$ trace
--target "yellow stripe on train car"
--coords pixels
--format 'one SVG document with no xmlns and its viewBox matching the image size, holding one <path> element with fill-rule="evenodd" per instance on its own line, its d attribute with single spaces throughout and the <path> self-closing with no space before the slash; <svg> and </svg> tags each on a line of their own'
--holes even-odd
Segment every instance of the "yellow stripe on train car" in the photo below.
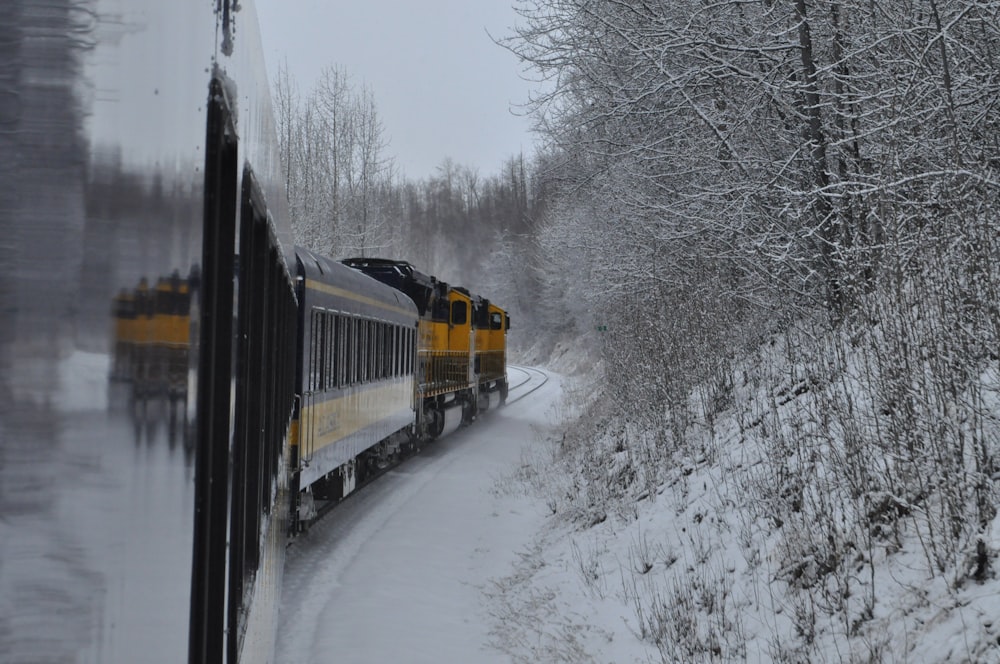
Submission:
<svg viewBox="0 0 1000 664">
<path fill-rule="evenodd" d="M 300 439 L 304 454 L 311 454 L 403 410 L 412 410 L 413 388 L 410 378 L 396 380 L 389 384 L 369 389 L 350 390 L 342 396 L 309 404 L 308 396 L 304 399 L 300 423 Z"/>
</svg>

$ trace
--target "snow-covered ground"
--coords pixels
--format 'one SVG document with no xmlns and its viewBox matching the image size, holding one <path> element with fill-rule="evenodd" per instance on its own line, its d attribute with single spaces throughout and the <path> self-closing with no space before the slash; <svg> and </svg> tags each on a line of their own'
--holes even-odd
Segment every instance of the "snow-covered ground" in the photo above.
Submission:
<svg viewBox="0 0 1000 664">
<path fill-rule="evenodd" d="M 509 575 L 523 557 L 530 557 L 535 534 L 544 525 L 545 511 L 536 499 L 511 494 L 505 479 L 520 462 L 523 450 L 537 445 L 557 428 L 556 407 L 561 392 L 559 379 L 555 376 L 530 396 L 480 418 L 479 422 L 439 440 L 345 501 L 293 544 L 288 553 L 283 589 L 277 661 L 290 664 L 312 662 L 506 662 L 506 633 L 490 597 L 497 592 L 497 580 Z M 511 401 L 530 387 L 527 383 L 511 392 Z M 512 384 L 520 382 L 523 372 L 511 369 Z M 541 382 L 538 373 L 532 373 L 534 384 Z"/>
<path fill-rule="evenodd" d="M 290 547 L 286 563 L 276 662 L 287 664 L 322 662 L 611 662 L 617 664 L 659 662 L 1000 662 L 1000 583 L 928 574 L 921 540 L 912 533 L 851 555 L 855 563 L 842 578 L 841 606 L 831 608 L 829 583 L 810 595 L 791 576 L 812 574 L 809 561 L 789 549 L 789 528 L 758 517 L 767 507 L 746 504 L 741 486 L 767 468 L 760 449 L 733 418 L 720 417 L 701 454 L 667 469 L 656 489 L 581 512 L 573 474 L 557 472 L 573 440 L 571 403 L 580 381 L 545 372 L 512 368 L 511 404 L 431 445 L 343 503 Z M 110 457 L 69 459 L 82 469 L 80 482 L 66 486 L 39 510 L 9 514 L 0 526 L 0 626 L 19 624 L 18 630 L 0 629 L 0 661 L 126 661 L 125 648 L 154 649 L 162 661 L 174 661 L 163 620 L 147 618 L 184 602 L 170 595 L 186 581 L 130 577 L 134 559 L 150 560 L 138 523 L 123 531 L 104 531 L 132 513 L 122 507 L 135 501 L 95 504 L 94 496 L 132 496 L 135 490 L 118 471 L 122 460 L 177 466 L 178 481 L 163 496 L 186 493 L 191 471 L 161 429 L 120 433 L 126 449 L 90 445 Z M 68 362 L 57 393 L 68 394 L 77 449 L 81 430 L 96 434 L 131 424 L 103 413 L 108 398 L 103 384 L 75 384 L 75 378 L 107 374 L 107 358 L 77 353 Z M 100 657 L 88 651 L 71 656 L 76 638 L 102 606 L 118 627 L 102 636 Z M 26 456 L 33 447 L 6 441 L 1 468 L 9 492 L 24 467 L 49 472 Z M 191 513 L 189 498 L 155 502 L 166 511 L 150 521 L 151 505 L 139 504 L 134 511 L 159 527 L 172 515 Z M 143 596 L 130 603 L 99 587 L 99 579 L 117 579 Z M 176 557 L 191 549 L 187 539 L 156 543 L 157 554 Z M 1000 520 L 997 516 L 985 539 L 994 567 L 1000 547 Z M 617 472 L 613 459 L 575 457 L 610 476 Z M 569 352 L 559 360 L 558 369 L 576 373 L 579 361 Z M 79 552 L 68 558 L 34 555 L 57 547 Z M 96 483 L 122 484 L 119 492 L 94 493 Z M 175 524 L 162 532 L 190 533 L 190 525 Z M 783 407 L 801 410 L 808 405 L 804 397 Z M 113 520 L 95 521 L 95 514 L 120 515 Z M 802 649 L 803 628 L 814 645 Z"/>
<path fill-rule="evenodd" d="M 290 549 L 286 568 L 277 662 L 694 662 L 1000 662 L 1000 598 L 996 581 L 954 587 L 921 574 L 919 541 L 903 541 L 904 550 L 869 561 L 858 555 L 859 574 L 843 604 L 863 609 L 866 591 L 879 592 L 873 615 L 853 624 L 840 624 L 819 602 L 789 589 L 780 534 L 764 522 L 754 522 L 740 501 L 739 479 L 756 464 L 751 448 L 734 444 L 721 422 L 714 455 L 689 461 L 649 495 L 638 495 L 628 513 L 596 513 L 592 520 L 565 512 L 556 478 L 538 492 L 556 449 L 564 442 L 566 406 L 561 394 L 570 381 L 551 374 L 549 382 L 533 394 L 432 445 L 343 504 Z M 814 647 L 802 651 L 798 625 L 814 625 Z"/>
</svg>

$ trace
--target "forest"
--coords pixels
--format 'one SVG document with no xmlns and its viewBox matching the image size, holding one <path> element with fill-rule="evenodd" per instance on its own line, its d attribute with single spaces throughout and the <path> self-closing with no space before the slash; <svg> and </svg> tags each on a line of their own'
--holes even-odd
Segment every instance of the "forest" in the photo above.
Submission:
<svg viewBox="0 0 1000 664">
<path fill-rule="evenodd" d="M 809 661 L 832 624 L 868 649 L 849 661 L 881 661 L 885 654 L 876 623 L 885 578 L 877 574 L 900 550 L 916 550 L 919 575 L 952 591 L 991 580 L 996 573 L 997 457 L 1000 440 L 1000 236 L 996 201 L 1000 192 L 1000 2 L 993 0 L 733 0 L 516 0 L 521 22 L 499 41 L 536 75 L 543 91 L 527 102 L 539 144 L 536 155 L 516 155 L 487 177 L 445 159 L 434 178 L 409 182 L 395 173 L 371 91 L 331 66 L 313 90 L 300 91 L 290 74 L 280 71 L 275 88 L 287 186 L 300 242 L 329 255 L 382 255 L 405 258 L 429 273 L 447 274 L 510 308 L 524 357 L 547 360 L 557 344 L 593 358 L 593 376 L 575 397 L 579 418 L 548 461 L 549 507 L 586 526 L 608 518 L 633 519 L 635 499 L 677 481 L 682 468 L 723 462 L 734 445 L 753 451 L 730 474 L 749 533 L 741 541 L 748 560 L 768 541 L 790 608 L 787 629 L 770 655 L 776 661 Z M 657 644 L 665 661 L 727 661 L 740 656 L 739 640 L 721 619 L 687 632 L 675 605 L 709 614 L 702 586 L 674 583 L 669 604 L 658 594 L 633 597 L 645 637 Z"/>
</svg>

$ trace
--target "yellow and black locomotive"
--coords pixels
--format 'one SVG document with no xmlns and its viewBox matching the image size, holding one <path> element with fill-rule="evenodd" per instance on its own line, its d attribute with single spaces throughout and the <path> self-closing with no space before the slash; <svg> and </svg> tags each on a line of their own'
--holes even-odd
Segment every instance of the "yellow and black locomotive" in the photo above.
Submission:
<svg viewBox="0 0 1000 664">
<path fill-rule="evenodd" d="M 474 420 L 477 414 L 506 399 L 508 386 L 506 372 L 506 333 L 510 326 L 509 317 L 501 308 L 461 287 L 455 287 L 416 270 L 408 262 L 373 258 L 352 258 L 344 263 L 410 296 L 420 313 L 417 353 L 417 375 L 416 396 L 418 408 L 415 433 L 422 438 L 435 438 L 448 429 Z"/>
</svg>

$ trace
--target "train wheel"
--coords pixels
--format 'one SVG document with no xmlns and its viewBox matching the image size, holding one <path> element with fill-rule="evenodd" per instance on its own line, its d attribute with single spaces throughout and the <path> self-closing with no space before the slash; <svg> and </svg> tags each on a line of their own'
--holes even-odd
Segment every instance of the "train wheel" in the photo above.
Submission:
<svg viewBox="0 0 1000 664">
<path fill-rule="evenodd" d="M 462 423 L 466 425 L 471 423 L 475 420 L 477 412 L 477 401 L 476 403 L 475 395 L 470 393 L 465 398 L 462 403 Z"/>
<path fill-rule="evenodd" d="M 445 417 L 443 411 L 437 408 L 430 410 L 429 413 L 430 417 L 429 430 L 430 439 L 435 439 L 440 436 L 443 432 L 445 424 Z"/>
</svg>

